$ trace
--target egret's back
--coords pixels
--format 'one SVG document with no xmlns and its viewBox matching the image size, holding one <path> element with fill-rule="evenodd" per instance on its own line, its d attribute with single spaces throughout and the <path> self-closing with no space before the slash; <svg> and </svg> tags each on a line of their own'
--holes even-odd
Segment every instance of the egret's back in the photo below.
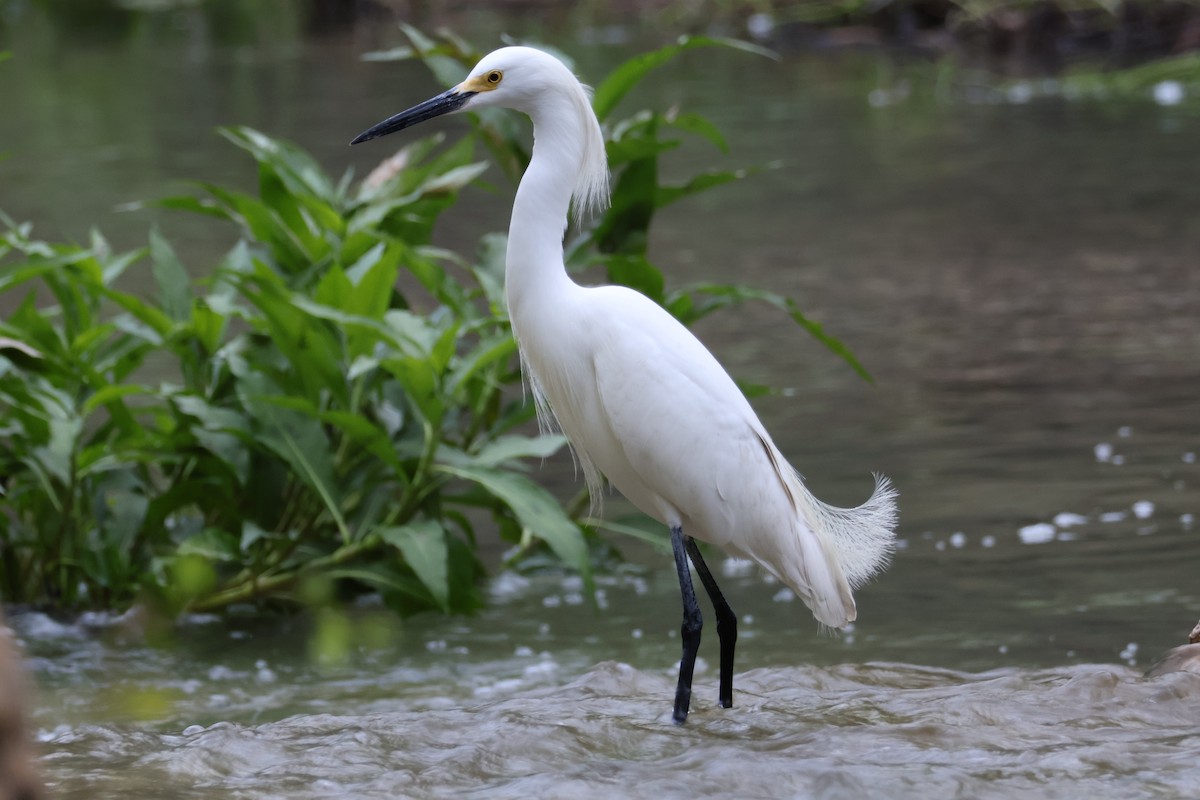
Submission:
<svg viewBox="0 0 1200 800">
<path fill-rule="evenodd" d="M 895 513 L 894 493 L 882 479 L 868 503 L 856 509 L 835 509 L 815 499 L 779 452 L 739 389 L 718 362 L 687 329 L 652 301 L 624 287 L 574 288 L 533 320 L 514 320 L 530 372 L 594 485 L 601 473 L 638 508 L 669 526 L 680 525 L 693 536 L 755 561 L 797 592 L 823 624 L 839 628 L 856 617 L 851 589 L 881 568 L 891 551 Z"/>
</svg>

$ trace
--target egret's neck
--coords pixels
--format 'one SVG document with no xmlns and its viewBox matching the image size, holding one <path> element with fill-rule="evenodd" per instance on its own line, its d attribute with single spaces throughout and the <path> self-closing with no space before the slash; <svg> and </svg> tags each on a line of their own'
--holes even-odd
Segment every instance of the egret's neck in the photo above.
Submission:
<svg viewBox="0 0 1200 800">
<path fill-rule="evenodd" d="M 584 121 L 566 97 L 560 102 L 544 97 L 540 109 L 530 114 L 534 127 L 534 145 L 530 162 L 519 185 L 514 202 L 509 232 L 506 262 L 506 288 L 510 317 L 516 322 L 525 312 L 525 306 L 536 307 L 540 298 L 567 285 L 575 286 L 566 273 L 563 260 L 563 240 L 570 201 L 581 167 L 585 142 Z"/>
</svg>

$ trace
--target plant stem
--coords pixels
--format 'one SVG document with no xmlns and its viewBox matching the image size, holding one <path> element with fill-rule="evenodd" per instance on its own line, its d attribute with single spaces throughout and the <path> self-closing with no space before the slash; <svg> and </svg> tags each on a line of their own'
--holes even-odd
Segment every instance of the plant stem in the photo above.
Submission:
<svg viewBox="0 0 1200 800">
<path fill-rule="evenodd" d="M 428 420 L 422 420 L 425 434 L 425 445 L 416 468 L 410 481 L 404 490 L 396 511 L 389 516 L 392 524 L 398 521 L 403 522 L 415 511 L 424 495 L 421 489 L 434 458 L 439 441 L 432 425 Z"/>
<path fill-rule="evenodd" d="M 189 610 L 196 612 L 210 611 L 226 607 L 231 604 L 250 600 L 284 588 L 292 584 L 306 573 L 318 572 L 350 561 L 381 546 L 382 540 L 377 536 L 371 535 L 360 541 L 344 545 L 326 556 L 312 560 L 299 569 L 262 577 L 252 577 L 189 604 Z"/>
</svg>

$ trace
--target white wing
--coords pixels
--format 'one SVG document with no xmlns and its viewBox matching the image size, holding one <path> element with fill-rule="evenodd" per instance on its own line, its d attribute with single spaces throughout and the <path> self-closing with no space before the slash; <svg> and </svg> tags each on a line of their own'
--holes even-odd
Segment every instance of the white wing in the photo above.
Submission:
<svg viewBox="0 0 1200 800">
<path fill-rule="evenodd" d="M 827 532 L 809 523 L 814 516 L 803 507 L 812 498 L 805 490 L 797 491 L 794 473 L 779 454 L 740 390 L 712 355 L 689 331 L 647 298 L 627 290 L 608 287 L 592 291 L 604 318 L 603 328 L 594 333 L 593 366 L 601 413 L 586 427 L 584 448 L 605 439 L 598 452 L 621 454 L 618 458 L 597 457 L 597 465 L 615 486 L 643 510 L 669 525 L 681 524 L 685 533 L 754 559 L 796 591 L 823 623 L 839 627 L 855 617 L 852 595 Z"/>
</svg>

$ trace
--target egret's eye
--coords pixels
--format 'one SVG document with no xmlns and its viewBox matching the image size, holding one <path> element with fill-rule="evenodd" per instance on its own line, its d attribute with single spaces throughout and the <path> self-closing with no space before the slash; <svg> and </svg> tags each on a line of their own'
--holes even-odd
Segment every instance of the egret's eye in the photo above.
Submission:
<svg viewBox="0 0 1200 800">
<path fill-rule="evenodd" d="M 498 70 L 494 70 L 487 75 L 486 79 L 489 84 L 494 86 L 500 83 L 503 76 L 502 72 Z"/>
</svg>

